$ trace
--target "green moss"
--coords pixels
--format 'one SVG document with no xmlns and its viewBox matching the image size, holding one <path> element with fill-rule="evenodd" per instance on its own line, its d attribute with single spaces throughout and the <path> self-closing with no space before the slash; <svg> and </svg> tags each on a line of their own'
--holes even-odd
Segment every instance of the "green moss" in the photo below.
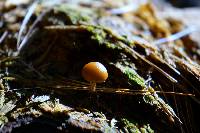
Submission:
<svg viewBox="0 0 200 133">
<path fill-rule="evenodd" d="M 140 128 L 141 133 L 148 133 L 146 129 L 144 128 Z"/>
<path fill-rule="evenodd" d="M 124 118 L 123 117 L 122 122 L 125 126 L 123 127 L 127 130 L 129 131 L 127 132 L 134 133 L 154 133 L 154 132 L 153 128 L 152 130 L 149 124 L 145 124 L 142 126 L 141 127 L 138 123 L 130 121 Z"/>
<path fill-rule="evenodd" d="M 89 22 L 91 19 L 92 12 L 85 9 L 77 10 L 78 9 L 77 6 L 73 6 L 62 4 L 64 5 L 60 5 L 56 7 L 54 7 L 54 10 L 58 12 L 62 12 L 65 13 L 68 18 L 68 20 L 69 18 L 72 24 L 79 24 L 83 22 L 89 23 Z"/>
<path fill-rule="evenodd" d="M 106 48 L 114 50 L 116 49 L 120 50 L 118 49 L 122 49 L 121 46 L 120 42 L 121 43 L 126 43 L 128 42 L 123 39 L 125 38 L 122 38 L 113 34 L 111 30 L 110 32 L 110 30 L 100 26 L 94 26 L 90 25 L 89 27 L 88 25 L 86 29 L 90 32 L 92 33 L 91 39 L 97 41 L 100 45 L 104 45 Z"/>
<path fill-rule="evenodd" d="M 87 31 L 88 31 L 93 33 L 95 29 L 95 26 L 89 25 L 86 27 Z"/>
<path fill-rule="evenodd" d="M 124 37 L 115 35 L 112 31 L 111 29 L 106 28 L 102 26 L 92 25 L 95 20 L 95 18 L 97 18 L 98 17 L 94 15 L 96 14 L 97 16 L 96 10 L 92 10 L 91 12 L 91 9 L 84 8 L 78 9 L 81 8 L 76 6 L 70 5 L 72 6 L 68 5 L 64 4 L 65 5 L 60 5 L 56 7 L 54 7 L 54 10 L 58 12 L 62 12 L 65 13 L 67 18 L 66 18 L 70 23 L 71 24 L 75 25 L 84 24 L 85 27 L 88 31 L 92 33 L 91 39 L 96 41 L 100 44 L 105 45 L 107 48 L 112 49 L 121 49 L 120 44 L 119 42 L 124 43 L 127 45 L 130 45 L 130 42 Z"/>
<path fill-rule="evenodd" d="M 148 125 L 144 125 L 144 128 L 148 131 L 146 132 L 153 133 L 155 132 L 153 131 L 155 130 L 151 129 L 150 124 L 146 124 Z"/>
<path fill-rule="evenodd" d="M 132 123 L 127 120 L 128 119 L 123 118 L 122 121 L 125 126 L 123 127 L 126 129 L 130 132 L 133 133 L 140 133 L 140 131 L 138 127 L 138 124 L 136 123 Z"/>
<path fill-rule="evenodd" d="M 148 124 L 144 125 L 144 126 L 140 128 L 141 133 L 154 133 L 154 132 L 153 128 L 152 130 L 149 124 Z"/>
<path fill-rule="evenodd" d="M 94 33 L 91 37 L 91 39 L 98 41 L 99 45 L 100 44 L 104 43 L 106 34 L 104 32 L 100 32 L 96 31 L 96 33 L 94 30 L 93 34 Z"/>
<path fill-rule="evenodd" d="M 134 70 L 128 67 L 125 67 L 124 73 L 128 78 L 129 80 L 132 85 L 136 84 L 142 86 L 140 87 L 145 88 L 145 83 L 144 79 L 137 74 Z"/>
<path fill-rule="evenodd" d="M 155 97 L 151 95 L 145 95 L 143 96 L 144 102 L 145 102 L 151 105 L 156 105 L 158 108 L 160 105 L 157 99 L 155 99 Z"/>
<path fill-rule="evenodd" d="M 126 77 L 127 77 L 130 84 L 136 87 L 135 85 L 137 85 L 138 88 L 138 85 L 141 89 L 146 88 L 145 84 L 145 80 L 139 75 L 137 73 L 133 68 L 130 68 L 129 64 L 131 63 L 125 62 L 119 62 L 115 64 L 117 68 L 121 70 Z"/>
<path fill-rule="evenodd" d="M 0 107 L 1 109 L 4 104 L 5 100 L 5 95 L 4 90 L 0 90 Z"/>
<path fill-rule="evenodd" d="M 83 28 L 87 28 L 85 29 L 90 32 L 92 34 L 91 39 L 96 41 L 100 44 L 103 44 L 106 39 L 106 34 L 103 30 L 98 28 L 98 27 L 90 25 Z"/>
<path fill-rule="evenodd" d="M 2 125 L 7 122 L 8 122 L 8 118 L 5 116 L 1 116 L 0 114 L 0 128 L 1 126 Z"/>
<path fill-rule="evenodd" d="M 119 47 L 118 47 L 114 44 L 109 42 L 105 42 L 105 46 L 110 49 L 114 49 L 112 50 L 116 49 L 119 49 Z"/>
<path fill-rule="evenodd" d="M 96 41 L 99 43 L 97 44 L 103 45 L 107 46 L 105 47 L 109 49 L 113 49 L 117 48 L 117 45 L 111 42 L 113 40 L 109 40 L 109 38 L 107 38 L 108 34 L 109 33 L 105 33 L 107 32 L 101 27 L 92 26 L 88 26 L 87 29 L 88 31 L 92 33 L 91 39 Z"/>
</svg>

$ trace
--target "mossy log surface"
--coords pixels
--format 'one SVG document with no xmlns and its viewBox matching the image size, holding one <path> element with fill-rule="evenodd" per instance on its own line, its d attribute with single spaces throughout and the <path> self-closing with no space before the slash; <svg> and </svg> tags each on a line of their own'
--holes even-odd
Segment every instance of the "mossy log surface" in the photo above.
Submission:
<svg viewBox="0 0 200 133">
<path fill-rule="evenodd" d="M 34 12 L 26 31 L 26 35 L 22 36 L 23 40 L 20 44 L 20 49 L 13 48 L 17 41 L 13 30 L 9 31 L 10 37 L 5 39 L 2 43 L 2 48 L 0 59 L 0 132 L 99 132 L 129 132 L 134 133 L 173 132 L 175 133 L 180 132 L 199 131 L 196 125 L 197 119 L 193 118 L 197 115 L 200 110 L 199 105 L 199 92 L 200 80 L 199 53 L 191 51 L 188 49 L 184 51 L 192 40 L 187 36 L 185 37 L 186 41 L 179 39 L 173 42 L 173 45 L 167 43 L 165 45 L 155 45 L 150 41 L 173 34 L 173 29 L 166 26 L 168 24 L 180 25 L 180 30 L 183 25 L 177 21 L 169 20 L 159 20 L 155 15 L 154 10 L 150 4 L 143 5 L 131 14 L 125 14 L 121 16 L 108 14 L 106 7 L 98 8 L 92 8 L 82 5 L 61 4 L 50 8 L 37 6 L 39 9 Z M 86 63 L 95 61 L 104 64 L 109 74 L 109 78 L 104 83 L 98 84 L 95 92 L 89 91 L 89 83 L 86 82 L 81 75 L 81 69 Z M 13 24 L 7 23 L 0 31 L 0 35 Z M 134 22 L 126 19 L 132 17 L 137 17 L 138 21 Z M 145 12 L 149 15 L 148 19 L 141 11 Z M 199 50 L 198 46 L 194 45 L 193 49 Z M 6 13 L 8 8 L 1 11 Z M 136 35 L 136 30 L 141 32 Z M 173 92 L 168 95 L 167 92 Z"/>
</svg>

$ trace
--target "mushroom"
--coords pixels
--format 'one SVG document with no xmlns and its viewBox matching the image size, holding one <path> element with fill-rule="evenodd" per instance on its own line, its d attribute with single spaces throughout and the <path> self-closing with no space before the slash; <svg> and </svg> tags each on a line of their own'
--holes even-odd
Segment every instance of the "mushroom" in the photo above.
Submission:
<svg viewBox="0 0 200 133">
<path fill-rule="evenodd" d="M 90 88 L 92 92 L 93 90 L 93 93 L 96 89 L 96 83 L 101 83 L 105 81 L 108 77 L 107 69 L 106 69 L 104 65 L 98 62 L 89 62 L 88 64 L 84 65 L 84 67 L 82 69 L 82 75 L 85 80 L 89 82 L 90 82 Z"/>
</svg>

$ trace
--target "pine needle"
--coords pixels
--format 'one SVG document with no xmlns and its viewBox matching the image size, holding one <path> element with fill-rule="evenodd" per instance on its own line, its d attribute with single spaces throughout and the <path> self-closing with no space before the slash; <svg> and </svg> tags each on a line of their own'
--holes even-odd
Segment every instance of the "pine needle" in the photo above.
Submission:
<svg viewBox="0 0 200 133">
<path fill-rule="evenodd" d="M 27 13 L 24 18 L 21 26 L 20 29 L 17 40 L 17 49 L 19 49 L 22 35 L 27 26 L 28 23 L 31 17 L 34 12 L 36 7 L 37 7 L 38 3 L 38 1 L 35 1 L 29 8 L 27 12 Z"/>
<path fill-rule="evenodd" d="M 169 42 L 177 40 L 194 32 L 199 30 L 198 27 L 191 27 L 193 26 L 189 27 L 181 31 L 171 35 L 171 36 L 164 38 L 159 39 L 153 42 L 154 45 L 158 45 Z"/>
</svg>

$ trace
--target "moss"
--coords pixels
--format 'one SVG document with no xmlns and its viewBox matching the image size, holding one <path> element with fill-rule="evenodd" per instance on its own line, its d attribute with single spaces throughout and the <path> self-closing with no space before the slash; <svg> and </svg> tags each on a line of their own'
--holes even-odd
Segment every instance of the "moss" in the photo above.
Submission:
<svg viewBox="0 0 200 133">
<path fill-rule="evenodd" d="M 157 99 L 155 99 L 155 97 L 151 95 L 144 95 L 143 98 L 145 103 L 147 103 L 151 105 L 156 105 L 158 108 L 160 105 Z"/>
<path fill-rule="evenodd" d="M 128 119 L 123 118 L 122 121 L 122 122 L 125 126 L 123 127 L 129 131 L 129 132 L 134 133 L 140 133 L 140 129 L 139 131 L 138 124 L 136 123 L 132 123 L 127 120 Z"/>
<path fill-rule="evenodd" d="M 102 27 L 91 26 L 87 26 L 87 30 L 92 33 L 91 39 L 96 41 L 99 43 L 97 44 L 104 45 L 107 47 L 105 48 L 112 49 L 119 48 L 116 44 L 112 43 L 112 40 L 110 40 L 107 38 L 108 34 Z"/>
<path fill-rule="evenodd" d="M 88 24 L 91 19 L 91 17 L 92 13 L 85 9 L 77 10 L 77 7 L 75 6 L 71 6 L 63 4 L 64 5 L 60 5 L 56 7 L 54 7 L 55 12 L 56 11 L 65 13 L 67 17 L 69 17 L 70 20 L 72 24 L 79 24 L 85 22 L 87 23 L 88 21 Z"/>
<path fill-rule="evenodd" d="M 0 90 L 0 107 L 1 109 L 5 101 L 5 94 L 3 90 Z M 5 88 L 1 85 L 0 86 L 1 88 Z"/>
<path fill-rule="evenodd" d="M 128 78 L 128 80 L 131 85 L 137 87 L 134 85 L 138 85 L 136 86 L 142 88 L 140 89 L 146 88 L 145 84 L 145 80 L 139 75 L 138 76 L 137 72 L 132 68 L 129 67 L 134 65 L 132 65 L 128 62 L 122 61 L 124 62 L 117 62 L 115 65 L 116 67 L 122 71 L 124 75 Z"/>
<path fill-rule="evenodd" d="M 154 133 L 154 131 L 155 130 L 151 129 L 150 124 L 146 124 L 148 125 L 144 125 L 144 128 L 150 133 Z"/>
<path fill-rule="evenodd" d="M 153 128 L 152 130 L 149 124 L 148 124 L 144 125 L 144 126 L 140 128 L 141 133 L 154 133 L 154 132 Z"/>
<path fill-rule="evenodd" d="M 141 127 L 138 123 L 130 121 L 124 118 L 123 117 L 122 122 L 125 126 L 123 127 L 127 130 L 129 131 L 127 132 L 134 133 L 154 133 L 154 132 L 153 128 L 152 130 L 149 124 L 145 124 L 142 126 Z"/>
<path fill-rule="evenodd" d="M 0 126 L 7 122 L 8 122 L 8 118 L 5 116 L 1 116 L 0 114 Z"/>
<path fill-rule="evenodd" d="M 114 44 L 109 42 L 105 42 L 106 49 L 107 48 L 115 50 L 113 49 L 119 49 L 119 47 L 118 47 Z"/>
<path fill-rule="evenodd" d="M 129 42 L 125 39 L 121 37 L 114 35 L 110 30 L 100 26 L 95 26 L 89 25 L 91 26 L 87 26 L 86 28 L 88 31 L 92 33 L 91 39 L 97 41 L 100 45 L 104 45 L 106 48 L 114 50 L 117 49 L 119 50 L 123 48 L 121 48 L 121 43 L 125 43 L 125 44 L 129 45 Z"/>
<path fill-rule="evenodd" d="M 144 128 L 140 128 L 141 133 L 147 133 L 147 130 Z"/>
<path fill-rule="evenodd" d="M 143 98 L 144 102 L 153 106 L 157 106 L 155 107 L 160 108 L 161 105 L 160 104 L 158 100 L 159 99 L 157 99 L 152 95 L 144 95 Z M 153 91 L 155 90 L 151 90 L 149 91 Z M 151 89 L 153 89 L 152 87 Z"/>
<path fill-rule="evenodd" d="M 101 29 L 95 26 L 90 25 L 83 28 L 87 28 L 85 29 L 92 34 L 91 39 L 96 41 L 100 44 L 103 44 L 106 39 L 106 33 Z"/>
<path fill-rule="evenodd" d="M 145 88 L 145 83 L 144 79 L 137 74 L 134 70 L 128 67 L 125 67 L 125 69 L 124 73 L 128 78 L 131 84 L 134 85 L 136 84 L 142 86 L 140 87 Z"/>
<path fill-rule="evenodd" d="M 104 43 L 106 34 L 102 32 L 97 33 L 99 32 L 92 32 L 94 33 L 91 37 L 91 39 L 95 40 L 100 44 Z"/>
</svg>

